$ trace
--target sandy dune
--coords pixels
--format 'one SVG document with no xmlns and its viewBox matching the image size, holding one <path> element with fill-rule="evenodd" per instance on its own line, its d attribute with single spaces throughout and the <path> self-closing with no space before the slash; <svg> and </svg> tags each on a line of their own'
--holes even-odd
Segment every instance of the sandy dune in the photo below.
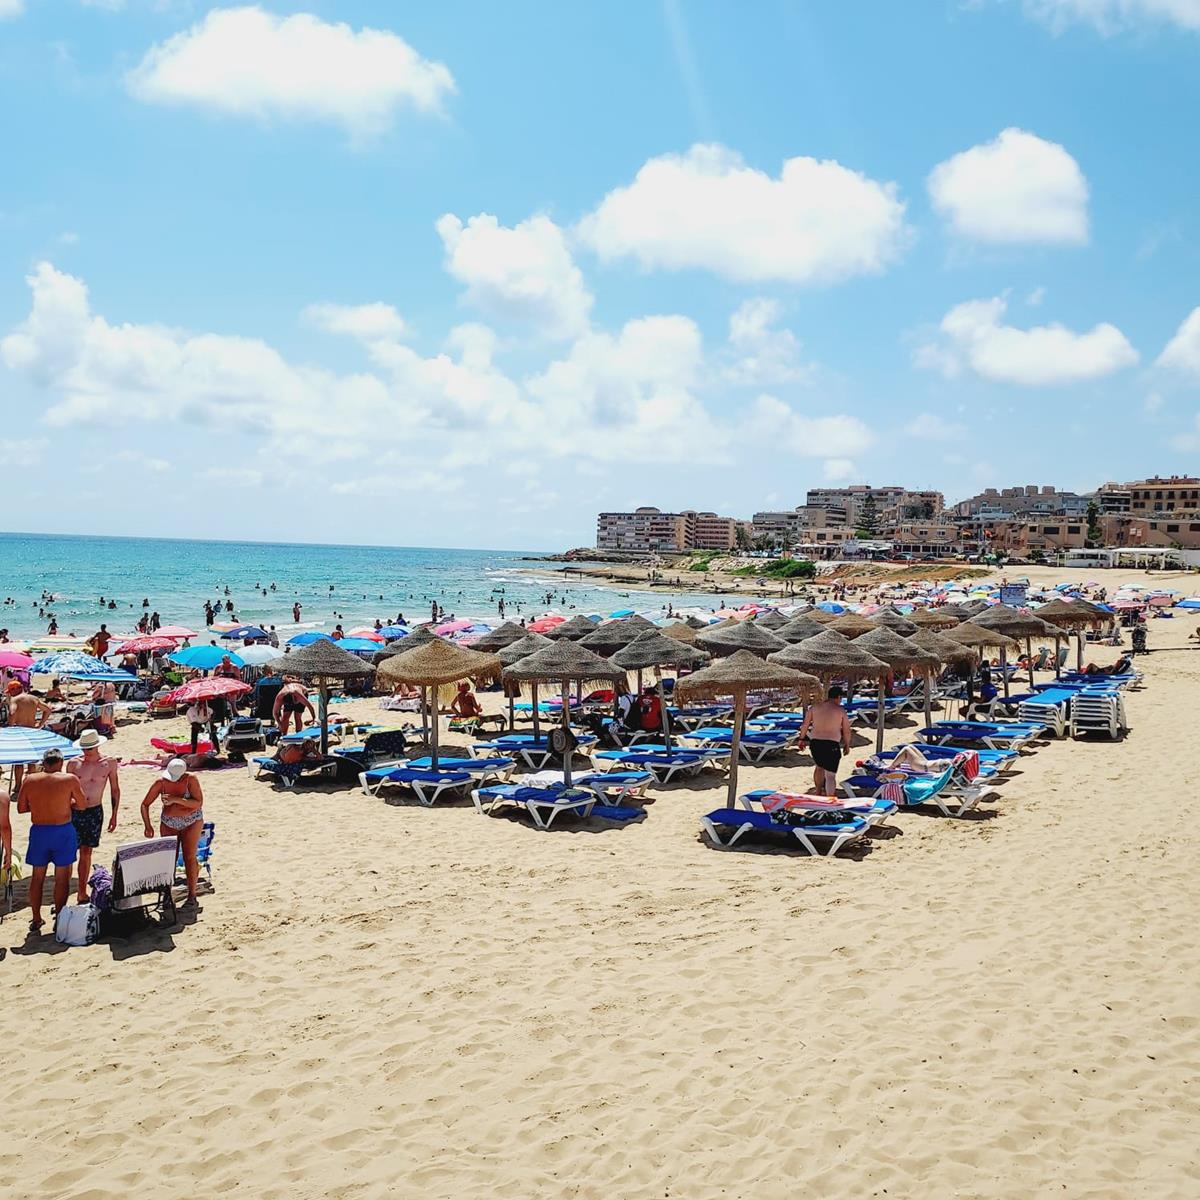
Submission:
<svg viewBox="0 0 1200 1200">
<path fill-rule="evenodd" d="M 1194 1197 L 1197 1193 L 1199 836 L 1186 806 L 1197 794 L 1192 749 L 1200 653 L 1183 647 L 1190 621 L 1153 624 L 1146 688 L 1128 696 L 1132 732 L 1123 744 L 1054 742 L 1039 749 L 974 821 L 902 813 L 860 855 L 820 861 L 789 853 L 715 853 L 697 838 L 697 815 L 718 805 L 718 778 L 656 790 L 645 822 L 615 829 L 596 822 L 538 833 L 521 819 L 484 819 L 464 805 L 427 809 L 310 787 L 286 794 L 235 770 L 206 776 L 207 814 L 219 823 L 214 890 L 191 925 L 80 950 L 25 940 L 23 909 L 0 924 L 10 1105 L 0 1157 L 4 1195 L 72 1198 L 184 1193 L 262 1197 L 746 1197 Z M 744 783 L 804 787 L 808 759 L 793 755 L 783 765 L 745 769 Z M 120 841 L 138 835 L 136 807 L 152 772 L 128 768 Z M 141 757 L 150 724 L 123 727 L 116 750 Z"/>
</svg>

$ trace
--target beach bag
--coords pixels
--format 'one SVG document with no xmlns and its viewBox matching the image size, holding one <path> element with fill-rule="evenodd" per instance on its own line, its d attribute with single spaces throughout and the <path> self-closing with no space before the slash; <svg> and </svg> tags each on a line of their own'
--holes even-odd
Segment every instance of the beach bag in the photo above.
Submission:
<svg viewBox="0 0 1200 1200">
<path fill-rule="evenodd" d="M 55 938 L 57 942 L 73 946 L 84 946 L 92 944 L 97 938 L 99 930 L 99 921 L 98 910 L 91 903 L 82 905 L 70 905 L 63 908 L 56 917 Z"/>
</svg>

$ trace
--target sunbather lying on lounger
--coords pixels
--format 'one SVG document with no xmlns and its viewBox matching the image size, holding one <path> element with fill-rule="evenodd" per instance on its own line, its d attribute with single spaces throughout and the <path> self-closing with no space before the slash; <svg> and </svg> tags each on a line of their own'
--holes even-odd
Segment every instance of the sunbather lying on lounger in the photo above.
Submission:
<svg viewBox="0 0 1200 1200">
<path fill-rule="evenodd" d="M 1095 664 L 1087 664 L 1084 669 L 1084 673 L 1090 675 L 1099 675 L 1104 676 L 1125 674 L 1130 668 L 1132 660 L 1128 655 L 1123 655 L 1110 667 L 1102 667 Z"/>
</svg>

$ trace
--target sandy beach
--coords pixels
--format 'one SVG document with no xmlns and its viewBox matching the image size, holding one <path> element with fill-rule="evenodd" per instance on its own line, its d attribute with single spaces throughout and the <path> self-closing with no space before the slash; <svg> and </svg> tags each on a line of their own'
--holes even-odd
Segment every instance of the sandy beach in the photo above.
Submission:
<svg viewBox="0 0 1200 1200">
<path fill-rule="evenodd" d="M 218 823 L 212 894 L 177 928 L 78 949 L 26 938 L 24 901 L 0 926 L 10 1097 L 1 1194 L 78 1199 L 185 1191 L 253 1197 L 745 1198 L 836 1197 L 1194 1197 L 1198 1192 L 1198 954 L 1191 923 L 1200 906 L 1199 835 L 1185 807 L 1196 786 L 1186 750 L 1200 678 L 1193 620 L 1151 621 L 1144 687 L 1126 697 L 1131 729 L 1125 741 L 1047 742 L 968 820 L 901 812 L 872 836 L 869 851 L 820 860 L 789 852 L 714 852 L 698 838 L 698 816 L 719 805 L 724 776 L 652 789 L 645 821 L 620 827 L 597 820 L 536 832 L 525 819 L 481 818 L 467 802 L 424 809 L 398 791 L 387 801 L 313 783 L 285 793 L 237 768 L 204 775 L 207 816 Z M 106 837 L 98 860 L 141 833 L 137 807 L 154 771 L 126 768 L 119 834 Z M 742 768 L 743 784 L 806 790 L 810 759 L 791 753 L 776 764 Z M 123 724 L 111 752 L 142 759 L 150 736 L 182 731 L 182 721 Z M 918 722 L 902 718 L 888 728 L 889 743 L 907 739 Z M 387 720 L 370 699 L 342 711 Z M 16 846 L 25 847 L 27 819 L 16 817 Z"/>
</svg>

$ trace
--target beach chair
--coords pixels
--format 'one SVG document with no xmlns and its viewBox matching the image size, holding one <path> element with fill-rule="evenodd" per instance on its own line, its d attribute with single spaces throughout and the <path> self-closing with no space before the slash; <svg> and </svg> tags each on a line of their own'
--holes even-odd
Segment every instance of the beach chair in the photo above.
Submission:
<svg viewBox="0 0 1200 1200">
<path fill-rule="evenodd" d="M 267 728 L 262 720 L 254 717 L 235 717 L 224 726 L 221 736 L 221 741 L 227 756 L 232 760 L 241 761 L 247 752 L 265 751 L 268 743 Z"/>
<path fill-rule="evenodd" d="M 599 770 L 614 769 L 625 770 L 636 769 L 650 772 L 658 783 L 670 783 L 676 776 L 685 777 L 697 775 L 707 767 L 728 761 L 730 753 L 727 749 L 722 757 L 718 749 L 712 747 L 701 749 L 677 747 L 668 752 L 665 748 L 612 751 L 597 751 L 593 756 L 593 762 Z"/>
<path fill-rule="evenodd" d="M 746 730 L 739 740 L 739 755 L 748 762 L 757 763 L 768 757 L 782 752 L 794 744 L 798 733 L 792 731 L 758 730 Z M 695 744 L 701 748 L 728 747 L 732 753 L 733 730 L 720 727 L 702 727 L 690 733 L 680 735 L 680 740 Z"/>
<path fill-rule="evenodd" d="M 775 812 L 827 812 L 831 811 L 846 812 L 867 821 L 868 826 L 874 826 L 896 812 L 899 806 L 896 802 L 879 797 L 869 797 L 867 804 L 858 798 L 852 798 L 849 803 L 830 797 L 805 794 L 792 794 L 769 789 L 756 789 L 738 797 L 742 806 L 752 811 Z"/>
<path fill-rule="evenodd" d="M 463 792 L 475 782 L 474 776 L 465 770 L 445 770 L 419 769 L 406 767 L 381 767 L 366 771 L 359 776 L 363 792 L 370 796 L 377 796 L 384 786 L 405 787 L 412 791 L 421 805 L 431 808 L 442 795 Z"/>
<path fill-rule="evenodd" d="M 647 789 L 654 777 L 649 771 L 627 770 L 609 771 L 586 771 L 573 773 L 573 786 L 589 788 L 597 793 L 599 800 L 619 806 L 631 800 L 643 800 Z M 530 787 L 565 787 L 565 781 L 561 771 L 543 770 L 516 779 L 516 785 Z"/>
<path fill-rule="evenodd" d="M 255 768 L 255 780 L 265 776 L 289 789 L 293 788 L 300 779 L 312 777 L 323 778 L 336 778 L 338 773 L 338 759 L 332 756 L 319 760 L 304 761 L 296 763 L 284 763 L 275 757 L 265 756 L 256 756 L 248 766 Z"/>
<path fill-rule="evenodd" d="M 490 779 L 503 782 L 508 780 L 516 765 L 516 760 L 509 756 L 479 757 L 439 756 L 436 769 L 446 771 L 465 771 L 471 774 L 477 782 L 485 782 Z M 435 769 L 432 758 L 428 756 L 409 760 L 395 765 L 421 770 Z"/>
<path fill-rule="evenodd" d="M 211 822 L 204 822 L 197 848 L 197 861 L 199 866 L 205 873 L 207 881 L 211 887 L 212 878 L 211 867 L 212 845 L 215 834 L 215 824 Z M 181 882 L 179 878 L 180 874 L 185 868 L 182 845 L 179 845 L 177 853 L 175 871 L 176 882 Z"/>
<path fill-rule="evenodd" d="M 1071 702 L 1070 715 L 1070 730 L 1072 739 L 1076 739 L 1085 733 L 1103 733 L 1113 739 L 1118 738 L 1127 728 L 1123 699 L 1115 692 L 1110 694 L 1079 693 Z"/>
<path fill-rule="evenodd" d="M 405 758 L 408 750 L 408 735 L 404 729 L 391 729 L 368 734 L 362 745 L 338 747 L 332 751 L 333 756 L 351 761 L 363 771 L 388 763 L 399 763 Z"/>
<path fill-rule="evenodd" d="M 1018 750 L 1025 747 L 1034 737 L 1044 733 L 1044 725 L 1032 730 L 1029 726 L 1011 727 L 985 722 L 947 722 L 938 722 L 917 732 L 920 737 L 936 744 L 945 744 L 952 741 L 981 746 L 991 749 L 1006 748 Z"/>
<path fill-rule="evenodd" d="M 762 812 L 736 808 L 713 810 L 700 818 L 702 830 L 715 848 L 731 849 L 747 834 L 752 832 L 793 838 L 812 856 L 831 856 L 848 843 L 861 838 L 867 833 L 869 826 L 865 819 L 842 813 L 843 819 L 839 820 L 837 811 L 826 814 L 809 813 L 792 819 Z M 729 831 L 724 840 L 719 830 Z"/>
<path fill-rule="evenodd" d="M 946 817 L 962 817 L 977 805 L 984 792 L 983 786 L 954 786 L 954 768 L 952 764 L 939 774 L 913 774 L 902 772 L 889 772 L 858 774 L 843 779 L 840 785 L 848 797 L 876 797 L 893 801 L 902 807 L 918 807 L 931 804 Z"/>
<path fill-rule="evenodd" d="M 135 912 L 144 915 L 153 909 L 162 926 L 173 925 L 177 917 L 173 893 L 179 839 L 172 837 L 158 837 L 122 844 L 117 847 L 112 868 L 113 883 L 109 911 L 103 915 L 117 919 Z M 102 918 L 101 933 L 118 931 Z"/>
<path fill-rule="evenodd" d="M 1007 772 L 1020 758 L 1018 751 L 1007 749 L 991 749 L 980 747 L 970 747 L 979 758 L 981 771 L 989 770 L 998 775 Z M 962 748 L 947 745 L 917 742 L 909 743 L 927 759 L 956 759 L 962 752 Z M 877 765 L 886 768 L 887 764 L 903 746 L 873 754 L 863 765 Z"/>
<path fill-rule="evenodd" d="M 581 787 L 525 787 L 518 785 L 497 785 L 491 787 L 474 789 L 471 794 L 477 810 L 482 815 L 491 815 L 500 803 L 511 803 L 526 809 L 538 829 L 549 830 L 555 818 L 563 812 L 573 812 L 585 818 L 589 816 L 601 797 L 593 789 Z"/>
</svg>

